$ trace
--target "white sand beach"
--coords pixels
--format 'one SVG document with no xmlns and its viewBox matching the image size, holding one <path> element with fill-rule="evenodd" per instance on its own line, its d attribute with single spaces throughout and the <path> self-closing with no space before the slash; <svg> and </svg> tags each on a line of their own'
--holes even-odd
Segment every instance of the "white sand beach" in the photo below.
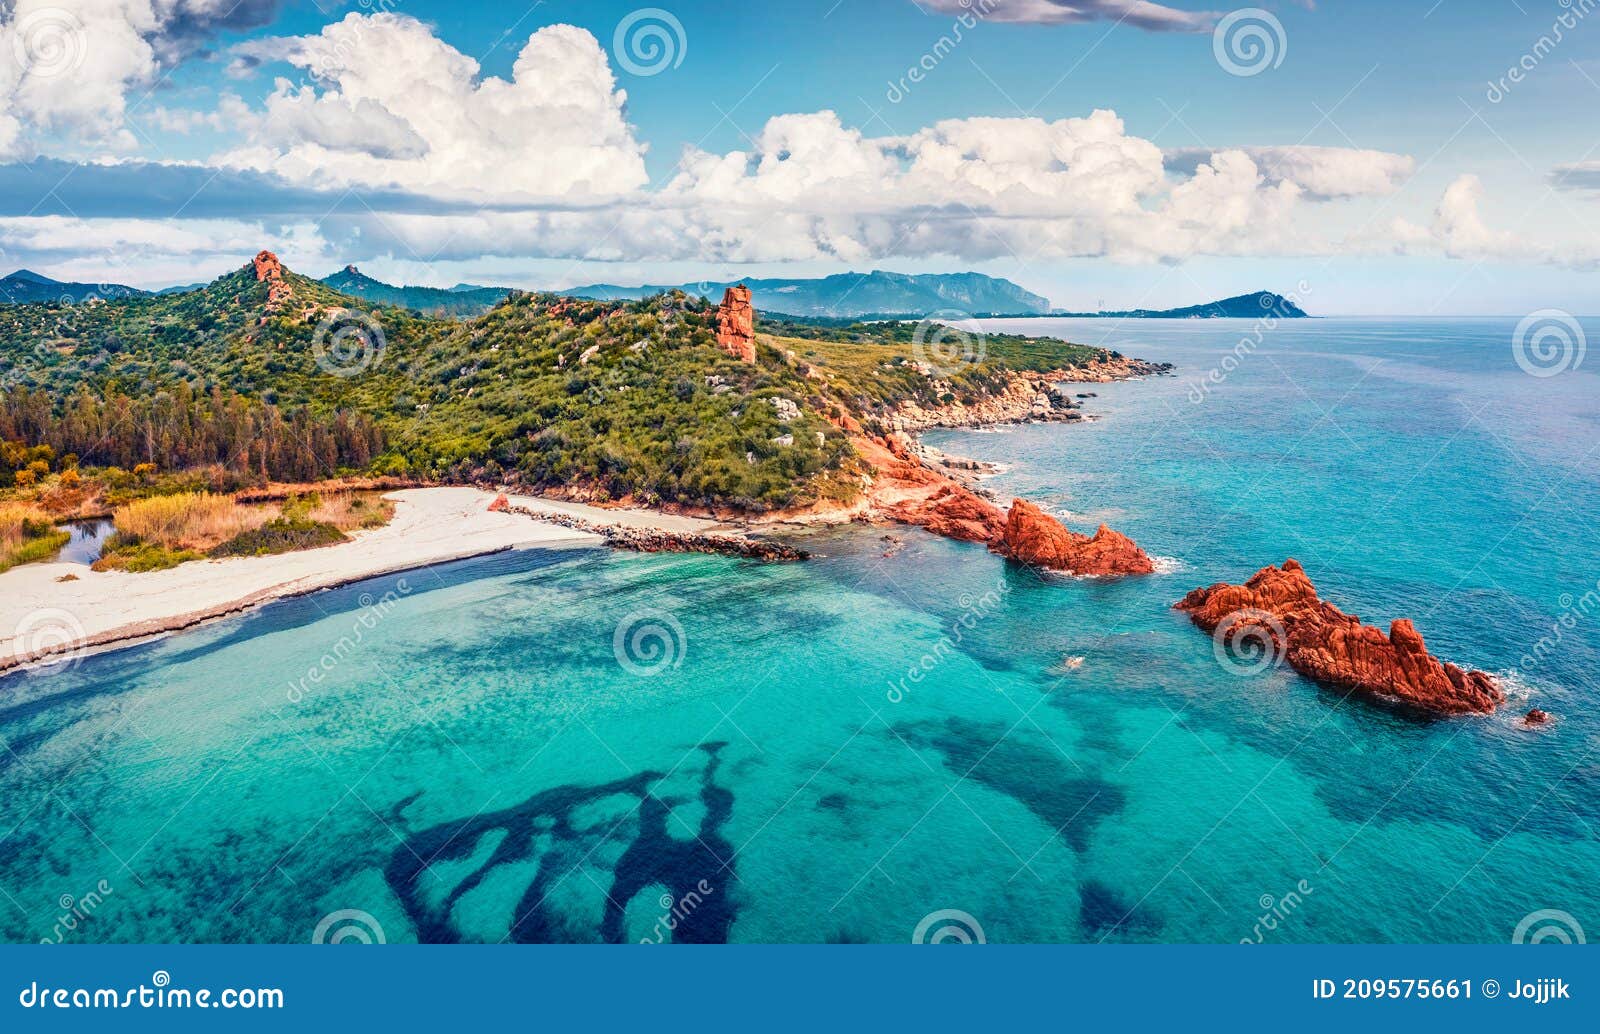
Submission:
<svg viewBox="0 0 1600 1034">
<path fill-rule="evenodd" d="M 269 556 L 195 561 L 155 573 L 96 572 L 78 563 L 33 563 L 0 574 L 0 671 L 50 657 L 68 656 L 186 628 L 268 602 L 364 579 L 512 549 L 601 543 L 599 536 L 488 509 L 496 494 L 471 488 L 423 488 L 388 493 L 397 504 L 393 521 L 381 528 L 352 534 L 353 541 L 323 548 Z M 516 495 L 511 501 L 528 509 L 580 517 L 595 524 L 696 531 L 713 526 L 712 522 L 639 510 L 614 510 Z"/>
</svg>

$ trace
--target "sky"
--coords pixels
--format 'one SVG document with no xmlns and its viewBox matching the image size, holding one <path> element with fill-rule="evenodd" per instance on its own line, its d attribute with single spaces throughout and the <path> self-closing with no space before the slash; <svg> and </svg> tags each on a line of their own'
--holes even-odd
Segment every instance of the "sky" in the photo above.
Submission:
<svg viewBox="0 0 1600 1034">
<path fill-rule="evenodd" d="M 1294 0 L 1241 9 L 1187 0 L 796 0 L 758 4 L 665 0 L 660 8 L 593 0 L 493 3 L 451 0 L 0 0 L 0 272 L 23 267 L 64 280 L 155 287 L 206 281 L 271 248 L 293 269 L 320 277 L 349 262 L 388 282 L 561 288 L 589 282 L 670 283 L 882 269 L 910 272 L 978 271 L 1009 278 L 1070 310 L 1167 307 L 1270 288 L 1317 314 L 1520 315 L 1546 308 L 1600 314 L 1600 0 Z"/>
</svg>

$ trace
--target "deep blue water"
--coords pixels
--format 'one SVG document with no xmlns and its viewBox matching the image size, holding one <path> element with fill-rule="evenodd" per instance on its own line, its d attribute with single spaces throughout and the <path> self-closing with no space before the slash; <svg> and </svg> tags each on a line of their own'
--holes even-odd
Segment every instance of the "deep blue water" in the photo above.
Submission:
<svg viewBox="0 0 1600 1034">
<path fill-rule="evenodd" d="M 569 551 L 505 555 L 280 603 L 238 619 L 50 672 L 0 679 L 0 934 L 17 941 L 53 937 L 66 903 L 96 902 L 64 940 L 305 941 L 332 914 L 332 927 L 380 925 L 387 940 L 909 940 L 926 916 L 960 909 L 993 941 L 1507 941 L 1527 914 L 1553 908 L 1600 930 L 1600 772 L 1594 702 L 1600 687 L 1600 603 L 1584 603 L 1600 576 L 1600 382 L 1583 368 L 1543 379 L 1521 371 L 1511 350 L 1515 321 L 1316 320 L 1279 326 L 1206 391 L 1195 387 L 1252 329 L 1246 322 L 1027 321 L 1011 324 L 1178 365 L 1175 377 L 1086 388 L 1095 423 L 930 435 L 944 449 L 1012 465 L 990 487 L 1040 500 L 1086 531 L 1104 519 L 1166 559 L 1161 575 L 1112 583 L 1037 576 L 973 547 L 898 529 L 906 548 L 885 558 L 884 528 L 814 535 L 818 561 L 767 567 L 722 558 Z M 1240 578 L 1291 555 L 1303 562 L 1326 598 L 1376 624 L 1409 615 L 1439 656 L 1508 676 L 1517 698 L 1502 716 L 1426 723 L 1326 691 L 1281 668 L 1241 677 L 1169 606 L 1193 586 Z M 1519 730 L 1513 716 L 1535 704 L 1558 716 L 1543 732 Z"/>
</svg>

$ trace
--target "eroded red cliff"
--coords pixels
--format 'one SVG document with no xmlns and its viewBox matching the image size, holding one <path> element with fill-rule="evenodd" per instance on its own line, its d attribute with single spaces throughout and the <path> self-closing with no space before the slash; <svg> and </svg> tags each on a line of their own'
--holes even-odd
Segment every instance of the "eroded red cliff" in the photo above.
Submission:
<svg viewBox="0 0 1600 1034">
<path fill-rule="evenodd" d="M 746 286 L 741 284 L 726 289 L 724 297 L 716 315 L 716 339 L 719 346 L 729 354 L 745 362 L 754 363 L 756 355 L 754 337 L 754 313 L 751 290 Z"/>
<path fill-rule="evenodd" d="M 1193 591 L 1175 606 L 1209 634 L 1221 630 L 1231 638 L 1250 628 L 1269 639 L 1294 670 L 1327 684 L 1394 700 L 1434 715 L 1490 713 L 1506 699 L 1493 677 L 1481 671 L 1467 671 L 1432 657 L 1410 619 L 1394 620 L 1388 635 L 1321 599 L 1300 563 L 1290 558 L 1280 567 L 1264 567 L 1242 586 L 1222 583 Z"/>
</svg>

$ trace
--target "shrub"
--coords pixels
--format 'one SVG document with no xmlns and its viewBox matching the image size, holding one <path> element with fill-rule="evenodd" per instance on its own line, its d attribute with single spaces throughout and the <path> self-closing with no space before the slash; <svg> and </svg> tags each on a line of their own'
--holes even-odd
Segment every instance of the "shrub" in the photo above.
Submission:
<svg viewBox="0 0 1600 1034">
<path fill-rule="evenodd" d="M 349 541 L 343 532 L 331 524 L 302 517 L 283 516 L 269 521 L 257 528 L 246 531 L 212 549 L 210 553 L 211 557 L 234 557 L 268 555 L 320 547 Z"/>
</svg>

